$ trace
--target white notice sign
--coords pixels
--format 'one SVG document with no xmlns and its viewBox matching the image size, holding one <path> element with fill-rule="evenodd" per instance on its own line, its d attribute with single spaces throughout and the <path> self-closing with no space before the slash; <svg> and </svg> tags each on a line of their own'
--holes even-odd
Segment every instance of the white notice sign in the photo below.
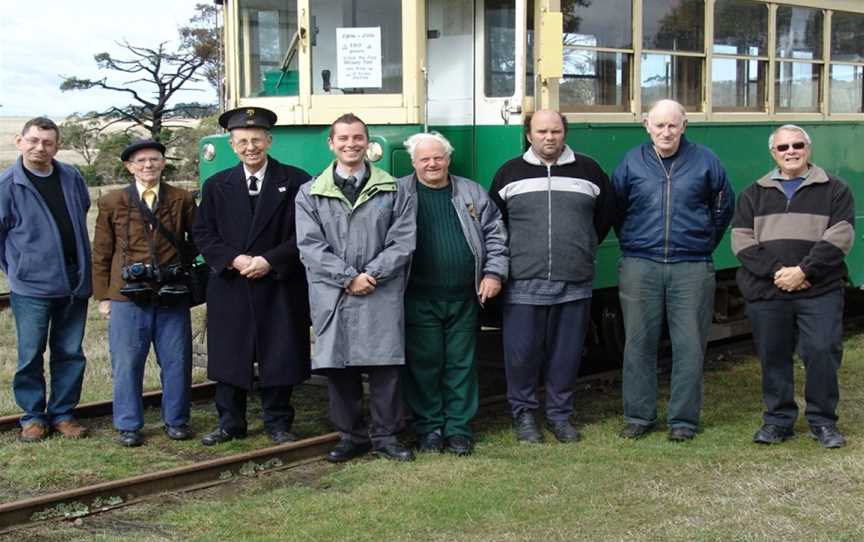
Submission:
<svg viewBox="0 0 864 542">
<path fill-rule="evenodd" d="M 381 27 L 368 27 L 366 28 L 337 28 L 337 86 L 343 88 L 382 88 Z"/>
</svg>

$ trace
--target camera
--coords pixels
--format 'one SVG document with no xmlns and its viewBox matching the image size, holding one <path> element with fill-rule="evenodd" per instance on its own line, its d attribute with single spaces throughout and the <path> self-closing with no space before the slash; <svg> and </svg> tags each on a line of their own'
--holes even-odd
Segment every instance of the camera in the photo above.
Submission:
<svg viewBox="0 0 864 542">
<path fill-rule="evenodd" d="M 121 277 L 125 282 L 119 293 L 136 303 L 147 304 L 158 301 L 160 305 L 167 306 L 174 305 L 189 297 L 188 272 L 179 264 L 172 264 L 162 267 L 136 262 L 121 268 Z"/>
</svg>

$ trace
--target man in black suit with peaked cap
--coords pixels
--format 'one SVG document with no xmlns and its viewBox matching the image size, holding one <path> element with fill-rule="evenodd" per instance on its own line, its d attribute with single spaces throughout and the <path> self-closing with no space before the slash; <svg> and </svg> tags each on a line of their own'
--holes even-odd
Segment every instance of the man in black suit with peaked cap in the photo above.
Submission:
<svg viewBox="0 0 864 542">
<path fill-rule="evenodd" d="M 242 163 L 207 178 L 193 233 L 196 244 L 211 270 L 207 294 L 208 320 L 208 378 L 217 382 L 215 401 L 219 417 L 219 427 L 203 437 L 202 443 L 207 446 L 246 436 L 246 398 L 253 385 L 253 364 L 257 361 L 264 427 L 273 442 L 279 444 L 297 440 L 291 429 L 295 413 L 290 401 L 293 386 L 309 378 L 310 363 L 308 297 L 304 269 L 300 263 L 295 235 L 294 199 L 300 186 L 311 178 L 305 171 L 279 162 L 267 155 L 272 143 L 270 130 L 277 120 L 276 114 L 264 108 L 246 107 L 226 112 L 219 117 L 219 124 L 230 131 L 230 145 Z"/>
</svg>

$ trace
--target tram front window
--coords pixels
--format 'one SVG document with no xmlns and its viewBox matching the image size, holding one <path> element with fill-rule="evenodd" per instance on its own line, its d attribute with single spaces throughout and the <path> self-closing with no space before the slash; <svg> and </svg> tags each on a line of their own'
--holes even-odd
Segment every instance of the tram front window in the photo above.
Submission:
<svg viewBox="0 0 864 542">
<path fill-rule="evenodd" d="M 712 98 L 714 111 L 725 112 L 766 112 L 766 92 L 768 76 L 768 28 L 769 10 L 767 5 L 746 0 L 716 0 L 714 8 L 714 27 L 712 72 Z"/>
<path fill-rule="evenodd" d="M 241 97 L 272 96 L 295 96 L 299 94 L 299 84 L 296 55 L 287 63 L 289 47 L 297 28 L 297 14 L 296 3 L 282 0 L 245 0 L 238 2 L 239 16 L 239 63 L 241 79 Z"/>
<path fill-rule="evenodd" d="M 314 94 L 400 94 L 402 90 L 402 17 L 400 0 L 310 0 L 312 60 L 312 86 Z"/>
</svg>

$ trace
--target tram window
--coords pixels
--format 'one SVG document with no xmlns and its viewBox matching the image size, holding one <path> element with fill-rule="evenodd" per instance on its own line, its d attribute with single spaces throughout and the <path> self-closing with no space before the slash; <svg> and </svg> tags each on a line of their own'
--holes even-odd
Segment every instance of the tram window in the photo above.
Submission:
<svg viewBox="0 0 864 542">
<path fill-rule="evenodd" d="M 402 92 L 403 67 L 402 62 L 402 17 L 400 0 L 310 0 L 313 94 L 398 94 Z"/>
<path fill-rule="evenodd" d="M 714 10 L 714 28 L 711 93 L 713 110 L 720 112 L 763 112 L 767 109 L 765 100 L 768 74 L 767 54 L 768 16 L 768 5 L 745 0 L 716 0 Z"/>
<path fill-rule="evenodd" d="M 484 4 L 485 57 L 484 68 L 484 94 L 488 97 L 506 97 L 513 96 L 515 89 L 515 0 L 487 0 Z"/>
<path fill-rule="evenodd" d="M 629 111 L 632 56 L 631 0 L 610 0 L 600 3 L 587 3 L 582 0 L 562 0 L 562 11 L 564 18 L 563 48 L 564 54 L 564 71 L 559 86 L 559 101 L 561 110 L 565 112 L 590 111 Z M 599 51 L 595 48 L 613 48 L 621 51 Z"/>
<path fill-rule="evenodd" d="M 778 58 L 793 59 L 822 60 L 822 38 L 823 14 L 821 10 L 809 8 L 786 6 L 781 6 L 777 9 L 776 32 L 777 39 L 776 52 Z"/>
<path fill-rule="evenodd" d="M 830 71 L 830 93 L 831 113 L 864 113 L 864 95 L 862 95 L 862 81 L 864 81 L 864 65 L 855 65 L 832 64 Z"/>
<path fill-rule="evenodd" d="M 831 19 L 831 62 L 844 62 L 844 64 L 832 63 L 830 67 L 830 113 L 864 113 L 864 15 L 840 12 L 834 12 Z"/>
<path fill-rule="evenodd" d="M 642 103 L 643 112 L 648 111 L 653 103 L 659 99 L 670 98 L 679 102 L 689 111 L 700 111 L 702 101 L 702 74 L 703 59 L 699 57 L 693 57 L 657 54 L 643 54 L 641 58 L 642 66 L 641 81 Z"/>
<path fill-rule="evenodd" d="M 722 58 L 715 57 L 712 61 L 712 96 L 713 110 L 719 112 L 744 111 L 765 112 L 765 96 L 768 68 L 768 63 L 763 61 L 746 59 Z"/>
<path fill-rule="evenodd" d="M 776 110 L 782 112 L 819 112 L 819 106 L 821 71 L 821 64 L 794 62 L 778 62 L 776 66 L 775 79 Z"/>
<path fill-rule="evenodd" d="M 643 0 L 643 47 L 647 49 L 654 49 L 675 51 L 704 52 L 704 0 Z"/>
<path fill-rule="evenodd" d="M 717 54 L 724 54 L 748 56 L 767 56 L 768 24 L 768 5 L 744 0 L 715 0 L 713 52 Z"/>
<path fill-rule="evenodd" d="M 831 57 L 832 61 L 864 63 L 864 15 L 840 12 L 834 12 L 831 21 Z"/>
<path fill-rule="evenodd" d="M 620 49 L 632 49 L 632 27 L 630 23 L 632 16 L 632 0 L 606 0 L 602 2 L 585 2 L 585 0 L 562 0 L 561 5 L 564 21 L 564 45 L 568 46 L 568 38 L 577 41 L 576 45 L 589 45 L 597 47 Z"/>
<path fill-rule="evenodd" d="M 286 96 L 299 94 L 299 84 L 296 55 L 290 65 L 283 66 L 289 44 L 297 28 L 297 17 L 296 4 L 286 2 L 279 0 L 245 0 L 239 3 L 240 24 L 239 29 L 239 64 L 242 82 L 241 93 L 243 97 L 258 96 Z"/>
</svg>

